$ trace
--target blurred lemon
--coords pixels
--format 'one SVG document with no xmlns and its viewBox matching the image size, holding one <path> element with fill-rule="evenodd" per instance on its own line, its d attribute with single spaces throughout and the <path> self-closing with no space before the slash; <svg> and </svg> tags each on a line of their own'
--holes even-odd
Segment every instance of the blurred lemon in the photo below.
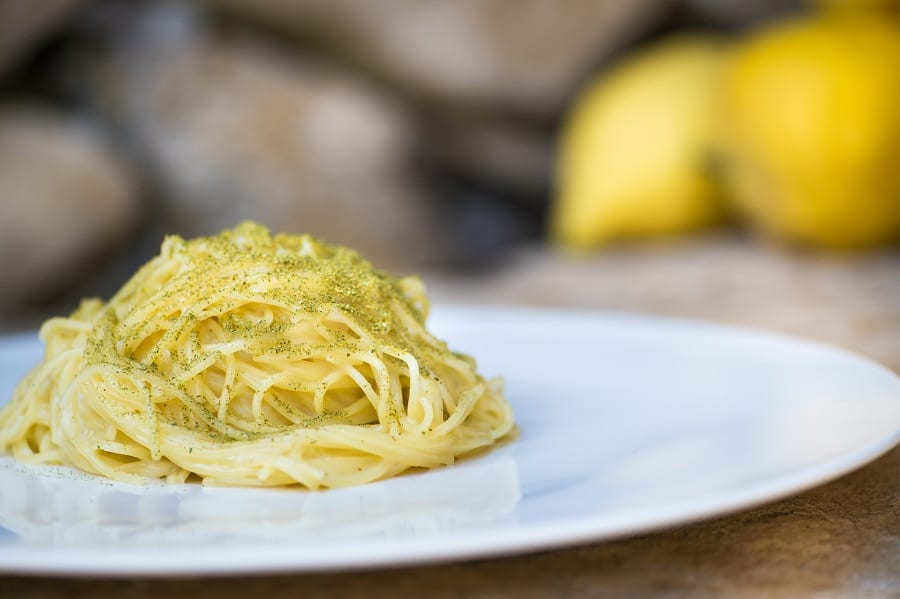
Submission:
<svg viewBox="0 0 900 599">
<path fill-rule="evenodd" d="M 783 23 L 753 36 L 735 51 L 723 81 L 725 176 L 738 207 L 767 231 L 786 239 L 835 247 L 864 246 L 886 241 L 900 235 L 900 28 L 892 21 L 855 15 L 817 17 Z"/>
<path fill-rule="evenodd" d="M 588 88 L 563 126 L 557 174 L 557 196 L 553 202 L 551 218 L 552 236 L 565 247 L 583 249 L 617 238 L 664 234 L 702 227 L 719 220 L 722 214 L 719 192 L 708 171 L 707 150 L 713 133 L 716 93 L 723 56 L 723 45 L 718 39 L 697 34 L 670 39 L 625 60 Z"/>
</svg>

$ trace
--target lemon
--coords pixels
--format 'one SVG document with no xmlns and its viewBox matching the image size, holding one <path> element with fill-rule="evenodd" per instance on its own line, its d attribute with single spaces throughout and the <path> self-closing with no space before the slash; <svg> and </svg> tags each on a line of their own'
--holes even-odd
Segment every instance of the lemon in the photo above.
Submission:
<svg viewBox="0 0 900 599">
<path fill-rule="evenodd" d="M 561 245 L 582 250 L 614 239 L 673 233 L 706 226 L 719 220 L 723 214 L 719 191 L 709 172 L 707 151 L 713 134 L 716 92 L 723 59 L 723 43 L 717 38 L 696 34 L 668 39 L 625 60 L 587 88 L 563 125 L 557 165 L 557 191 L 551 209 L 551 234 Z"/>
<path fill-rule="evenodd" d="M 900 236 L 900 26 L 892 21 L 859 15 L 828 15 L 785 22 L 758 33 L 736 48 L 723 79 L 724 175 L 738 208 L 763 229 L 788 240 L 832 247 L 866 246 L 887 241 Z"/>
</svg>

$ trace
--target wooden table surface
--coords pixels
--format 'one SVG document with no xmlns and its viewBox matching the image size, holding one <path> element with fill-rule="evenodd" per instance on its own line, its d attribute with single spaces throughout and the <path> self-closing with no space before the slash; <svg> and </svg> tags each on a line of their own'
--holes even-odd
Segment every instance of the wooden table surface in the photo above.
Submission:
<svg viewBox="0 0 900 599">
<path fill-rule="evenodd" d="M 122 596 L 131 599 L 170 597 L 392 597 L 396 596 L 479 597 L 615 596 L 620 597 L 900 597 L 900 449 L 894 449 L 879 460 L 841 479 L 792 498 L 722 518 L 628 539 L 522 556 L 425 567 L 336 574 L 176 580 L 112 580 L 0 577 L 1 598 Z M 673 245 L 619 250 L 575 261 L 538 249 L 524 251 L 495 273 L 476 277 L 427 276 L 434 300 L 571 306 L 658 313 L 746 324 L 795 333 L 849 347 L 900 371 L 900 252 L 848 257 L 789 254 L 738 239 L 714 238 Z"/>
</svg>

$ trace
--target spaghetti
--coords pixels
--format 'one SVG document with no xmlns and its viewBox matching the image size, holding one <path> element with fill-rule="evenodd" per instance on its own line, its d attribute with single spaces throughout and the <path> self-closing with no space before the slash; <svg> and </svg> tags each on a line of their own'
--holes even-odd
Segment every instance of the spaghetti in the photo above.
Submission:
<svg viewBox="0 0 900 599">
<path fill-rule="evenodd" d="M 397 279 L 377 270 L 352 250 L 320 242 L 309 236 L 272 235 L 260 225 L 246 223 L 217 236 L 186 241 L 176 236 L 165 238 L 160 254 L 141 268 L 108 303 L 87 299 L 67 318 L 52 318 L 40 328 L 46 358 L 19 383 L 11 402 L 0 411 L 0 448 L 23 462 L 70 465 L 115 479 L 136 482 L 153 477 L 182 482 L 194 473 L 208 483 L 264 486 L 298 484 L 311 488 L 355 485 L 394 475 L 412 467 L 429 468 L 452 463 L 456 457 L 491 444 L 511 431 L 514 420 L 497 380 L 486 381 L 476 371 L 474 359 L 452 351 L 425 329 L 428 302 L 421 281 L 414 277 Z"/>
</svg>

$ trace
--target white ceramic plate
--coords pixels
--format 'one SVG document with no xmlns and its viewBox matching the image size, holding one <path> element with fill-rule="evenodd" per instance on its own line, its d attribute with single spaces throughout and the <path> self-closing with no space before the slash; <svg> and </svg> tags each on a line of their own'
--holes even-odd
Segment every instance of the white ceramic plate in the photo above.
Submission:
<svg viewBox="0 0 900 599">
<path fill-rule="evenodd" d="M 132 487 L 62 468 L 30 469 L 0 457 L 0 572 L 82 575 L 185 575 L 299 572 L 409 564 L 520 553 L 628 535 L 742 509 L 809 488 L 861 466 L 891 448 L 900 439 L 900 380 L 888 370 L 849 353 L 783 336 L 691 322 L 597 313 L 474 308 L 439 308 L 430 326 L 458 349 L 477 355 L 482 373 L 504 375 L 520 429 L 519 437 L 492 451 L 448 468 L 408 475 L 362 487 L 323 492 L 206 488 L 197 485 Z M 0 340 L 0 397 L 7 398 L 16 381 L 41 354 L 37 340 L 31 335 Z"/>
</svg>

